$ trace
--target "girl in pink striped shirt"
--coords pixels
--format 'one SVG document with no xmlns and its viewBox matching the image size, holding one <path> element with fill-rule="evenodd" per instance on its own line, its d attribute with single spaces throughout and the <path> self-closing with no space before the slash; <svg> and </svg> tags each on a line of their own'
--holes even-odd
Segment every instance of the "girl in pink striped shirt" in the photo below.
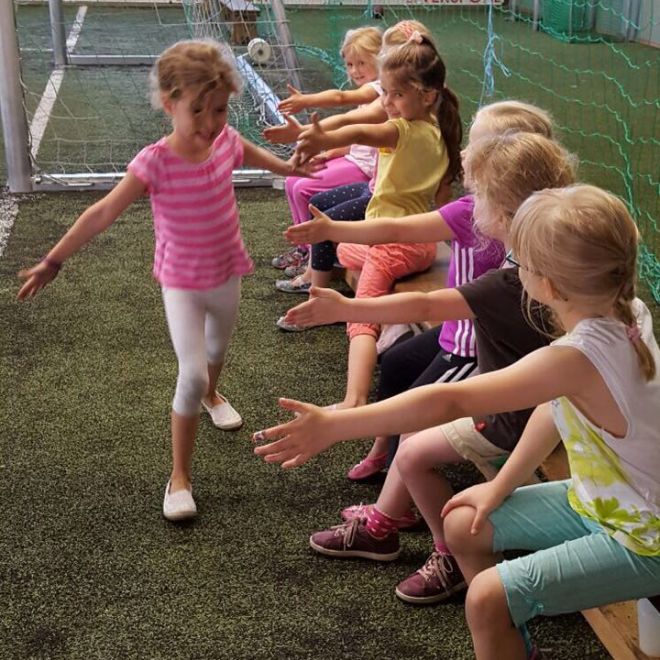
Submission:
<svg viewBox="0 0 660 660">
<path fill-rule="evenodd" d="M 126 177 L 104 198 L 87 209 L 66 234 L 39 264 L 18 274 L 25 282 L 17 295 L 21 299 L 32 296 L 56 277 L 64 261 L 113 223 L 128 206 L 145 193 L 151 198 L 155 235 L 154 278 L 160 283 L 172 342 L 178 359 L 179 371 L 172 409 L 172 440 L 173 468 L 165 492 L 162 514 L 169 520 L 180 520 L 196 516 L 191 481 L 192 457 L 201 403 L 217 427 L 227 431 L 240 428 L 243 419 L 216 389 L 238 308 L 241 277 L 252 271 L 252 263 L 241 238 L 237 206 L 232 183 L 232 170 L 243 165 L 267 169 L 281 175 L 310 175 L 317 166 L 293 166 L 244 139 L 226 122 L 229 97 L 240 90 L 240 78 L 231 61 L 231 56 L 213 41 L 182 41 L 165 50 L 156 62 L 151 77 L 154 106 L 161 107 L 172 120 L 173 132 L 143 149 L 128 166 Z"/>
</svg>

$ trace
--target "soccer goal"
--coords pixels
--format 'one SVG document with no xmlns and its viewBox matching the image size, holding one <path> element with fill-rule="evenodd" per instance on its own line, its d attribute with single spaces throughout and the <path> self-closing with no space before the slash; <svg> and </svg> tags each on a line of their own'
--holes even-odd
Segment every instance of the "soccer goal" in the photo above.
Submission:
<svg viewBox="0 0 660 660">
<path fill-rule="evenodd" d="M 640 270 L 644 282 L 660 302 L 660 201 L 659 78 L 660 13 L 657 0 L 385 0 L 376 3 L 368 0 L 111 0 L 23 2 L 0 1 L 0 93 L 9 186 L 12 191 L 111 187 L 123 174 L 127 163 L 145 145 L 159 139 L 168 129 L 164 115 L 151 109 L 148 98 L 148 71 L 156 56 L 175 41 L 193 37 L 212 37 L 230 46 L 244 80 L 244 93 L 230 105 L 230 122 L 249 139 L 263 145 L 263 127 L 282 122 L 277 109 L 278 100 L 287 95 L 287 82 L 307 92 L 348 85 L 338 50 L 346 30 L 367 24 L 385 28 L 403 19 L 418 19 L 432 32 L 448 68 L 448 83 L 458 94 L 466 128 L 479 105 L 504 98 L 516 98 L 539 105 L 553 114 L 561 141 L 580 158 L 580 178 L 620 194 L 635 216 L 642 238 Z M 264 172 L 236 171 L 236 185 L 272 184 L 272 177 Z M 292 145 L 265 145 L 285 157 Z"/>
</svg>

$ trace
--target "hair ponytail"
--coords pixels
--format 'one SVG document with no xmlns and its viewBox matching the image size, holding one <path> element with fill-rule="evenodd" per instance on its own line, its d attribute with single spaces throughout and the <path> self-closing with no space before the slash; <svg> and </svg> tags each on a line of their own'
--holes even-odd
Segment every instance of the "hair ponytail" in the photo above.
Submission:
<svg viewBox="0 0 660 660">
<path fill-rule="evenodd" d="M 635 296 L 635 290 L 634 281 L 631 279 L 626 281 L 622 287 L 614 304 L 614 316 L 625 325 L 629 333 L 629 338 L 637 355 L 640 368 L 641 371 L 647 381 L 653 380 L 656 374 L 656 366 L 655 361 L 648 347 L 639 334 L 639 330 L 637 326 L 637 321 L 633 312 L 631 303 Z"/>
<path fill-rule="evenodd" d="M 445 85 L 446 67 L 431 37 L 416 30 L 405 43 L 395 48 L 388 48 L 381 57 L 380 65 L 381 70 L 393 72 L 408 83 L 418 88 L 420 92 L 436 91 L 438 95 L 436 113 L 439 128 L 447 150 L 449 163 L 446 174 L 443 179 L 446 182 L 452 182 L 460 178 L 462 171 L 460 152 L 462 137 L 462 123 L 460 118 L 458 97 Z"/>
<path fill-rule="evenodd" d="M 459 101 L 454 92 L 445 85 L 439 95 L 439 102 L 437 110 L 437 116 L 438 124 L 446 146 L 449 162 L 445 180 L 450 183 L 462 177 L 461 147 L 463 132 L 462 124 L 459 112 Z"/>
</svg>

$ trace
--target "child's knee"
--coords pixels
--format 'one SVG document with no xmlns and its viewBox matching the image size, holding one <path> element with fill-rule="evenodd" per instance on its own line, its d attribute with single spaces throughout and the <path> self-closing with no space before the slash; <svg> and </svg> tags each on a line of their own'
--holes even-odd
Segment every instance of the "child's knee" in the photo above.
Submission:
<svg viewBox="0 0 660 660">
<path fill-rule="evenodd" d="M 428 459 L 425 459 L 426 452 L 416 445 L 413 439 L 414 434 L 402 437 L 395 459 L 399 472 L 403 478 L 412 477 L 422 471 L 432 469 L 433 465 L 429 464 Z"/>
<path fill-rule="evenodd" d="M 474 508 L 470 506 L 461 506 L 453 509 L 444 517 L 443 528 L 446 542 L 453 554 L 459 554 L 471 546 L 475 542 L 475 537 L 470 533 L 476 512 Z"/>
<path fill-rule="evenodd" d="M 480 627 L 500 626 L 508 622 L 512 625 L 507 605 L 505 592 L 496 567 L 491 567 L 476 575 L 470 584 L 465 601 L 466 619 L 471 630 Z"/>
<path fill-rule="evenodd" d="M 178 414 L 186 416 L 191 416 L 199 412 L 201 400 L 206 393 L 209 386 L 209 381 L 207 369 L 184 370 L 180 372 L 177 384 L 173 406 L 173 408 Z"/>
</svg>

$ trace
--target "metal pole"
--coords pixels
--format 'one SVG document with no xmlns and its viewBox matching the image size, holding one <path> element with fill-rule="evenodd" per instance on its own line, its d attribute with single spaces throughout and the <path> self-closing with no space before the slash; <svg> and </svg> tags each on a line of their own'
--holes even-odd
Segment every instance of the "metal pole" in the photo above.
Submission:
<svg viewBox="0 0 660 660">
<path fill-rule="evenodd" d="M 62 67 L 68 63 L 68 59 L 62 0 L 49 0 L 49 8 L 51 31 L 54 59 L 55 67 Z"/>
<path fill-rule="evenodd" d="M 0 5 L 0 110 L 2 121 L 8 176 L 8 185 L 11 192 L 28 192 L 32 190 L 28 129 L 23 103 L 22 89 L 20 82 L 20 55 L 17 37 L 13 0 L 1 0 Z"/>
<path fill-rule="evenodd" d="M 275 27 L 281 44 L 282 52 L 285 64 L 288 70 L 288 75 L 293 86 L 298 89 L 301 89 L 301 79 L 299 74 L 300 68 L 289 28 L 289 24 L 286 15 L 286 11 L 282 0 L 271 0 L 271 5 L 275 21 Z"/>
</svg>

